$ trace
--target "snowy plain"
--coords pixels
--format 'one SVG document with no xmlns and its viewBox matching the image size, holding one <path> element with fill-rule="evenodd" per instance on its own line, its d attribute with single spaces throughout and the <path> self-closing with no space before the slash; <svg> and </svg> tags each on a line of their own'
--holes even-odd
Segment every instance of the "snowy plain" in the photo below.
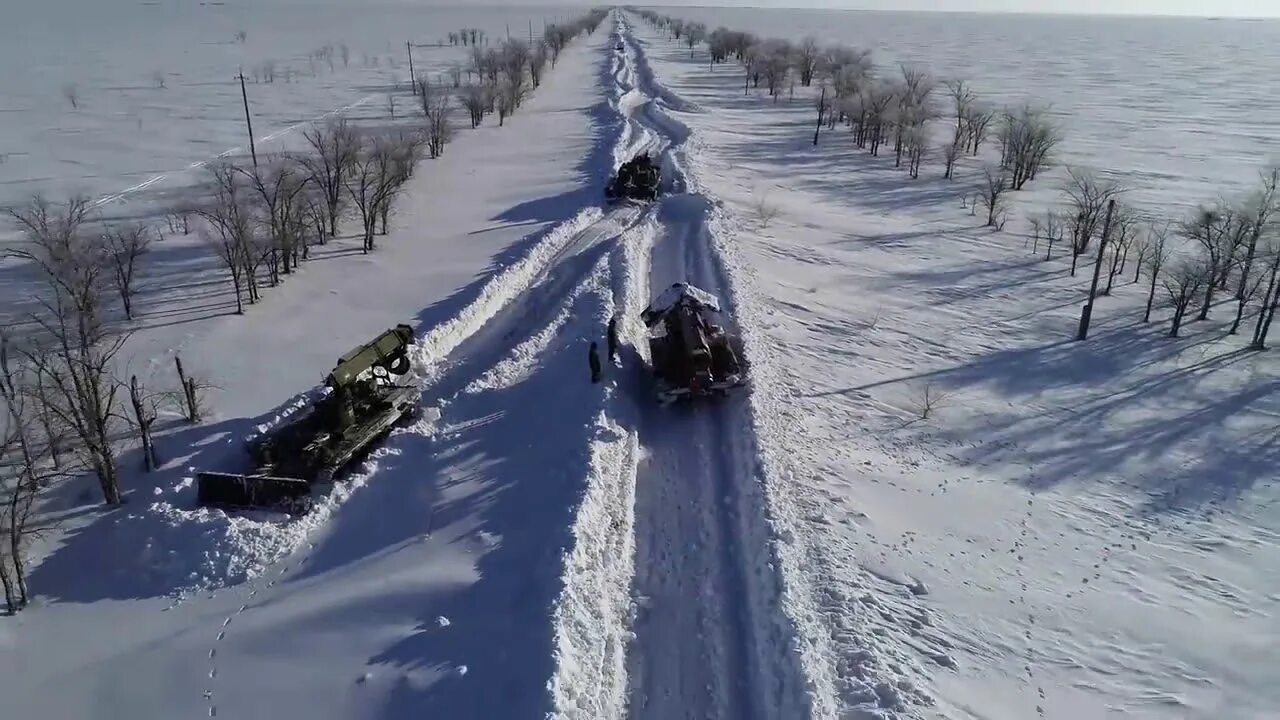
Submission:
<svg viewBox="0 0 1280 720">
<path fill-rule="evenodd" d="M 164 435 L 165 470 L 133 487 L 130 507 L 101 514 L 87 497 L 64 497 L 66 534 L 39 551 L 35 607 L 0 623 L 0 691 L 16 714 L 49 717 L 478 717 L 1167 718 L 1269 718 L 1276 707 L 1278 601 L 1275 359 L 1242 352 L 1217 317 L 1168 342 L 1161 323 L 1138 325 L 1142 294 L 1128 285 L 1103 301 L 1092 341 L 1068 344 L 1085 281 L 1027 252 L 1021 216 L 1054 196 L 1049 176 L 1022 196 L 1007 231 L 991 235 L 958 203 L 961 192 L 928 172 L 917 182 L 832 136 L 811 148 L 811 108 L 742 94 L 738 72 L 664 39 L 629 13 L 576 44 L 509 127 L 462 132 L 443 158 L 424 163 L 378 252 L 365 258 L 338 244 L 243 317 L 199 317 L 139 333 L 136 363 L 164 372 L 174 351 L 220 385 L 212 422 Z M 343 349 L 400 320 L 419 326 L 424 418 L 394 434 L 316 514 L 298 522 L 191 509 L 190 469 L 228 461 L 246 431 L 287 411 Z M 754 381 L 749 392 L 707 412 L 660 412 L 649 400 L 639 310 L 674 279 L 689 279 L 721 295 L 745 338 Z M 1137 192 L 1150 210 L 1184 207 L 1250 180 L 1274 133 L 1226 123 L 1214 146 L 1226 164 L 1159 150 L 1136 132 L 1114 148 L 1103 126 L 1071 125 L 1064 154 L 1122 173 L 1158 167 Z M 641 149 L 661 156 L 667 195 L 649 208 L 599 206 L 600 175 Z M 624 318 L 622 365 L 596 387 L 586 382 L 586 346 L 615 311 Z M 783 34 L 776 17 L 739 9 L 715 21 Z M 926 422 L 913 409 L 926 384 L 949 394 Z M 346 105 L 346 90 L 297 114 L 300 119 Z M 156 301 L 158 313 L 200 304 L 181 292 Z M 763 228 L 752 207 L 765 192 L 779 213 Z M 231 349 L 257 348 L 281 362 L 264 364 Z M 176 262 L 199 264 L 190 247 L 175 252 Z M 974 182 L 971 163 L 953 185 Z"/>
<path fill-rule="evenodd" d="M 981 176 L 972 162 L 949 184 L 935 166 L 913 182 L 888 159 L 867 157 L 839 129 L 812 146 L 814 110 L 807 92 L 773 106 L 762 90 L 744 95 L 742 73 L 651 31 L 642 37 L 656 75 L 689 109 L 678 116 L 694 130 L 694 164 L 733 221 L 733 248 L 753 270 L 760 349 L 784 370 L 773 386 L 778 466 L 770 497 L 785 569 L 809 593 L 787 609 L 813 650 L 805 656 L 820 716 L 1010 718 L 1266 718 L 1276 712 L 1280 582 L 1275 357 L 1242 351 L 1248 339 L 1225 334 L 1233 308 L 1224 306 L 1175 341 L 1165 338 L 1167 313 L 1140 324 L 1145 293 L 1131 285 L 1102 300 L 1090 341 L 1071 343 L 1089 275 L 1068 276 L 1069 263 L 1030 253 L 1027 218 L 1055 200 L 1066 162 L 1113 173 L 1133 189 L 1126 197 L 1151 216 L 1179 219 L 1188 207 L 1247 189 L 1277 150 L 1276 113 L 1248 112 L 1239 123 L 1230 107 L 1274 103 L 1274 24 L 947 15 L 666 9 L 677 16 L 797 41 L 810 31 L 827 40 L 894 50 L 872 56 L 882 64 L 907 59 L 1015 96 L 1055 102 L 1066 133 L 1057 168 L 1018 195 L 1007 230 L 991 234 L 960 202 Z M 1241 62 L 1221 62 L 1209 51 L 1179 57 L 1178 37 L 1230 37 L 1212 48 Z M 1108 56 L 1069 54 L 1070 44 L 1093 49 L 1127 33 L 1133 39 Z M 1154 114 L 1138 122 L 1120 97 L 1145 97 Z M 1101 67 L 1098 73 L 1043 73 L 1045 63 Z M 926 421 L 919 417 L 925 388 L 945 398 Z M 762 198 L 778 213 L 764 228 L 756 209 Z M 1171 72 L 1180 62 L 1212 63 L 1211 71 Z M 1219 95 L 1199 78 L 1231 76 Z M 1173 89 L 1190 76 L 1197 91 Z M 1152 54 L 1175 59 L 1144 67 Z"/>
</svg>

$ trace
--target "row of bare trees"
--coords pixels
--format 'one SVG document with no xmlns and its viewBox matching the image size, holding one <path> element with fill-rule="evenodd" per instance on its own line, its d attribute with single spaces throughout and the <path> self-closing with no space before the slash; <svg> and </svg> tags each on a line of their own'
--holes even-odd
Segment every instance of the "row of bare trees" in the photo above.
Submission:
<svg viewBox="0 0 1280 720">
<path fill-rule="evenodd" d="M 447 84 L 422 76 L 414 78 L 414 91 L 422 116 L 421 125 L 376 133 L 364 132 L 340 118 L 304 131 L 306 152 L 274 155 L 251 167 L 230 160 L 209 166 L 207 200 L 192 209 L 203 222 L 199 232 L 223 265 L 236 297 L 237 313 L 260 300 L 263 283 L 274 287 L 309 257 L 311 246 L 324 244 L 338 233 L 340 223 L 349 215 L 359 220 L 363 253 L 374 251 L 378 234 L 386 235 L 393 207 L 421 156 L 440 157 L 453 136 L 452 114 L 456 97 Z M 543 69 L 552 52 L 546 41 L 533 51 L 522 41 L 511 40 L 494 49 L 481 49 L 483 34 L 478 31 L 463 43 L 472 46 L 472 69 L 481 81 L 456 90 L 474 128 L 488 113 L 497 112 L 502 125 L 541 80 Z M 604 15 L 596 13 L 564 26 L 548 27 L 547 36 L 555 41 L 556 52 L 580 33 L 596 28 Z"/>
<path fill-rule="evenodd" d="M 682 40 L 691 48 L 705 40 L 712 68 L 733 59 L 744 69 L 744 93 L 763 85 L 775 104 L 784 92 L 793 96 L 797 81 L 803 87 L 819 86 L 816 107 L 818 115 L 813 142 L 817 145 L 822 128 L 834 130 L 839 122 L 849 127 L 854 144 L 874 155 L 891 142 L 897 167 L 905 167 L 912 178 L 919 177 L 921 165 L 936 149 L 942 161 L 944 178 L 952 179 L 957 161 L 965 155 L 976 156 L 994 128 L 1000 145 L 1000 160 L 988 172 L 988 182 L 1000 190 L 1020 190 L 1049 164 L 1062 136 L 1047 109 L 1029 103 L 1000 111 L 979 99 L 968 80 L 939 80 L 918 65 L 901 64 L 894 73 L 878 74 L 869 52 L 839 44 L 824 47 L 812 36 L 798 43 L 720 28 L 708 33 L 703 25 L 645 10 L 639 14 L 673 40 Z M 932 124 L 944 119 L 952 128 L 934 148 Z M 1005 212 L 993 207 L 989 224 L 998 225 Z"/>
<path fill-rule="evenodd" d="M 458 92 L 462 106 L 467 111 L 472 128 L 477 127 L 486 115 L 497 113 L 500 126 L 520 108 L 531 92 L 540 86 L 549 62 L 553 68 L 565 47 L 579 35 L 594 33 L 607 14 L 597 10 L 569 23 L 547 25 L 542 38 L 531 44 L 517 38 L 508 38 L 496 47 L 483 48 L 473 42 L 466 72 L 468 82 L 463 86 L 461 66 L 451 73 L 452 85 Z"/>
<path fill-rule="evenodd" d="M 1235 303 L 1229 334 L 1237 334 L 1248 318 L 1254 320 L 1249 348 L 1265 350 L 1273 318 L 1280 300 L 1280 167 L 1263 172 L 1255 189 L 1239 199 L 1222 198 L 1201 207 L 1178 222 L 1152 217 L 1121 201 L 1126 189 L 1116 181 L 1080 168 L 1069 168 L 1061 206 L 1031 219 L 1031 251 L 1039 252 L 1042 241 L 1045 261 L 1053 258 L 1054 247 L 1066 244 L 1072 258 L 1071 275 L 1098 240 L 1094 261 L 1101 264 L 1100 296 L 1110 295 L 1117 282 L 1138 285 L 1146 274 L 1143 322 L 1149 322 L 1159 297 L 1171 310 L 1169 336 L 1177 337 L 1185 320 L 1208 320 L 1216 301 L 1225 296 Z M 1106 212 L 1112 201 L 1117 201 L 1108 219 Z"/>
<path fill-rule="evenodd" d="M 4 252 L 9 259 L 24 262 L 33 276 L 32 309 L 9 317 L 0 332 L 0 578 L 9 612 L 19 610 L 28 600 L 23 544 L 42 529 L 34 521 L 38 497 L 57 480 L 86 473 L 95 476 L 106 505 L 120 504 L 123 498 L 117 443 L 126 427 L 143 432 L 147 469 L 154 469 L 157 457 L 148 435 L 162 404 L 175 403 L 191 421 L 199 420 L 199 396 L 205 385 L 195 378 L 184 378 L 181 392 L 151 392 L 134 377 L 126 384 L 120 376 L 118 357 L 129 335 L 142 264 L 160 234 L 144 224 L 109 222 L 95 216 L 93 202 L 80 195 L 58 205 L 38 195 L 24 204 L 4 209 L 21 238 Z"/>
</svg>

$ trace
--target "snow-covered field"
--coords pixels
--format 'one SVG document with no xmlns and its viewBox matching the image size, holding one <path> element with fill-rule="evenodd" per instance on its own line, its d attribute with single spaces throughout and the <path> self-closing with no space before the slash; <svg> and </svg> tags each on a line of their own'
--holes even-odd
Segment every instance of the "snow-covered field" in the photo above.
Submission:
<svg viewBox="0 0 1280 720">
<path fill-rule="evenodd" d="M 409 82 L 407 43 L 412 42 L 416 73 L 442 73 L 455 62 L 465 64 L 468 48 L 448 45 L 448 34 L 465 27 L 483 30 L 493 44 L 508 35 L 540 37 L 545 23 L 577 17 L 583 9 L 552 5 L 470 7 L 388 0 L 265 0 L 253 2 L 95 2 L 83 0 L 52 0 L 10 6 L 0 27 L 0 62 L 15 70 L 0 76 L 0 205 L 15 202 L 38 190 L 61 196 L 80 191 L 95 197 L 110 196 L 163 175 L 165 180 L 148 186 L 154 193 L 191 182 L 181 171 L 227 151 L 248 152 L 238 73 L 243 69 L 259 152 L 282 146 L 293 138 L 290 128 L 341 108 L 356 107 L 358 116 L 384 116 L 389 87 Z M 144 192 L 127 198 L 133 203 L 146 203 Z"/>
<path fill-rule="evenodd" d="M 665 39 L 636 15 L 618 12 L 595 34 L 578 40 L 508 126 L 462 131 L 442 158 L 422 162 L 375 253 L 365 256 L 340 240 L 242 317 L 225 315 L 228 295 L 197 247 L 178 238 L 153 270 L 130 368 L 166 373 L 174 353 L 217 385 L 210 422 L 165 429 L 160 473 L 129 479 L 130 503 L 106 513 L 76 484 L 53 498 L 61 530 L 33 548 L 34 606 L 0 622 L 0 696 L 14 717 L 603 718 L 1269 718 L 1280 705 L 1280 555 L 1276 360 L 1225 334 L 1227 304 L 1170 341 L 1163 308 L 1150 326 L 1139 323 L 1145 293 L 1127 282 L 1099 303 L 1090 340 L 1070 343 L 1088 278 L 1026 249 L 1026 215 L 1053 198 L 1060 167 L 1017 196 L 1010 225 L 994 234 L 959 204 L 978 167 L 966 160 L 950 184 L 927 162 L 918 181 L 853 147 L 838 129 L 814 148 L 807 89 L 777 104 L 743 89 L 741 72 Z M 1054 101 L 1071 118 L 1061 156 L 1129 176 L 1146 211 L 1169 213 L 1247 184 L 1275 141 L 1275 114 L 1220 114 L 1234 95 L 1274 105 L 1273 25 L 1239 24 L 1231 62 L 1201 55 L 1176 74 L 1057 54 L 1068 69 L 1032 83 L 1048 37 L 1088 44 L 1126 31 L 1079 22 L 1031 33 L 1016 20 L 989 19 L 964 32 L 989 50 L 981 62 L 919 28 L 962 36 L 926 16 L 870 15 L 915 31 L 912 59 L 971 69 L 978 87 Z M 423 416 L 397 431 L 310 515 L 295 520 L 194 509 L 191 470 L 231 463 L 244 433 L 295 408 L 337 354 L 384 328 L 405 320 L 417 326 Z M 640 310 L 676 279 L 720 294 L 746 347 L 751 387 L 713 407 L 661 408 L 652 401 Z M 379 4 L 369 19 L 334 24 L 324 13 L 258 17 L 260 27 L 281 28 L 280 57 L 345 38 L 354 58 L 402 47 L 406 18 Z M 360 99 L 359 82 L 387 84 L 386 69 L 356 66 L 279 101 L 266 135 Z M 811 27 L 829 39 L 898 38 L 846 14 L 715 12 L 714 23 L 797 38 Z M 665 195 L 648 207 L 601 205 L 600 182 L 615 164 L 643 150 L 662 159 Z M 136 167 L 139 143 L 97 156 L 100 193 L 207 157 L 179 140 Z M 1204 116 L 1215 134 L 1171 141 L 1165 112 L 1141 119 L 1115 107 L 1114 97 L 1166 96 L 1179 77 L 1196 77 L 1179 124 Z M 418 43 L 465 24 L 501 31 L 558 11 L 430 9 Z M 588 382 L 586 350 L 614 314 L 621 318 L 621 358 L 598 385 Z M 200 31 L 233 38 L 245 6 L 199 7 L 228 16 Z M 233 112 L 204 122 L 229 150 L 238 130 Z M 13 187 L 34 188 L 40 173 L 4 166 Z M 921 419 L 925 389 L 938 400 Z M 47 187 L 71 190 L 61 173 Z"/>
</svg>

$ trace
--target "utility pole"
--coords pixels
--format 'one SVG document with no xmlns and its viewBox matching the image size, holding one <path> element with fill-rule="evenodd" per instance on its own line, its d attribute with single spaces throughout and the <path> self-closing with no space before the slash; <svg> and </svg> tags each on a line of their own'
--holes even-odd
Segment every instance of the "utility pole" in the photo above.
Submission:
<svg viewBox="0 0 1280 720">
<path fill-rule="evenodd" d="M 406 47 L 408 55 L 408 59 L 410 72 L 411 93 L 415 96 L 417 95 L 416 77 L 414 72 L 412 56 L 412 47 L 410 41 L 406 41 Z"/>
<path fill-rule="evenodd" d="M 528 21 L 529 35 L 529 44 L 532 49 L 533 43 L 532 22 L 530 17 Z"/>
<path fill-rule="evenodd" d="M 1113 197 L 1109 202 L 1107 209 L 1102 236 L 1099 246 L 1088 300 L 1082 311 L 1077 339 L 1079 341 L 1086 340 L 1088 333 L 1092 311 L 1099 281 L 1101 268 L 1109 234 L 1115 202 Z"/>
<path fill-rule="evenodd" d="M 255 170 L 258 166 L 254 137 L 247 98 L 247 92 L 245 84 L 245 79 L 241 68 L 238 77 L 242 92 L 242 98 L 252 160 Z"/>
</svg>

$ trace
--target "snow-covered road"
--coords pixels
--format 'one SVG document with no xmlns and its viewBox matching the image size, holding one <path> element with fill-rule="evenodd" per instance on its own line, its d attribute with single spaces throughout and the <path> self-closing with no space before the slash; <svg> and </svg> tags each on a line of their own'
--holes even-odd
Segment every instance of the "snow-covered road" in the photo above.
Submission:
<svg viewBox="0 0 1280 720">
<path fill-rule="evenodd" d="M 756 482 L 750 426 L 741 395 L 710 405 L 662 408 L 642 394 L 639 430 L 642 457 L 636 481 L 636 603 L 635 638 L 630 651 L 630 716 L 636 718 L 742 718 L 803 717 L 807 714 L 794 683 L 799 676 L 785 640 L 771 630 L 780 626 L 768 537 L 753 520 L 764 517 L 750 486 Z M 625 19 L 619 16 L 618 27 L 625 49 L 620 56 L 626 67 L 618 76 L 629 127 L 646 139 L 635 145 L 661 154 L 664 194 L 652 210 L 658 228 L 649 254 L 647 274 L 650 298 L 677 281 L 687 281 L 725 298 L 728 284 L 707 227 L 714 205 L 704 194 L 690 191 L 684 145 L 691 133 L 671 112 L 686 106 L 659 85 Z M 732 329 L 733 307 L 725 305 Z"/>
</svg>

